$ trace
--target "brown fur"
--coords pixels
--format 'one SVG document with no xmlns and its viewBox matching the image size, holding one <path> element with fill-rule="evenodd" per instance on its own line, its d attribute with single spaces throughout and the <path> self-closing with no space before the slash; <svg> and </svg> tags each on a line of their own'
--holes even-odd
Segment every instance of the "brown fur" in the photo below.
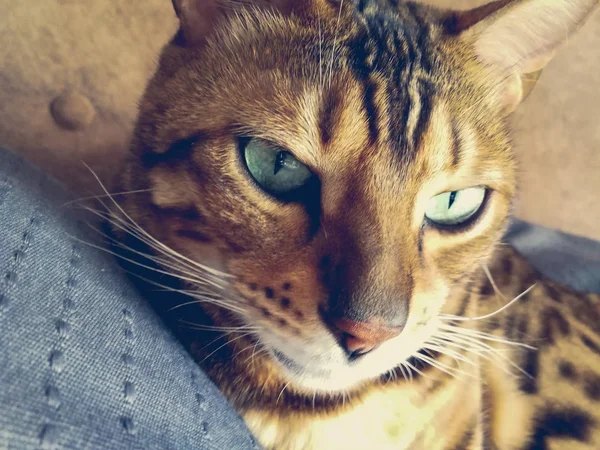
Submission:
<svg viewBox="0 0 600 450">
<path fill-rule="evenodd" d="M 400 338 L 418 345 L 431 322 L 441 314 L 476 316 L 498 309 L 480 267 L 490 258 L 504 230 L 516 189 L 515 170 L 505 116 L 520 92 L 506 101 L 498 94 L 511 79 L 481 63 L 469 35 L 456 37 L 458 30 L 476 22 L 417 5 L 384 6 L 385 2 L 371 2 L 359 15 L 353 7 L 333 1 L 301 1 L 277 11 L 267 8 L 211 11 L 220 19 L 200 34 L 187 24 L 163 53 L 158 70 L 144 96 L 129 161 L 121 177 L 122 191 L 149 190 L 123 199 L 115 220 L 132 220 L 161 243 L 189 259 L 215 267 L 230 275 L 223 298 L 233 300 L 241 315 L 214 304 L 203 305 L 207 323 L 221 327 L 256 326 L 300 347 L 329 332 L 325 316 L 340 309 L 366 321 L 378 316 L 393 323 L 403 310 L 408 320 Z M 226 332 L 224 341 L 210 342 L 214 333 L 200 331 L 191 347 L 196 357 L 267 448 L 329 448 L 325 441 L 335 435 L 341 448 L 481 448 L 491 441 L 498 448 L 521 448 L 532 438 L 546 408 L 563 403 L 554 401 L 552 363 L 566 351 L 578 354 L 587 346 L 571 336 L 579 334 L 597 345 L 599 335 L 585 315 L 598 310 L 597 298 L 579 297 L 584 313 L 564 304 L 555 307 L 541 284 L 487 332 L 529 343 L 528 336 L 543 336 L 555 346 L 538 354 L 542 384 L 533 393 L 517 375 L 507 377 L 482 354 L 470 355 L 477 364 L 462 369 L 466 375 L 454 379 L 432 366 L 413 370 L 414 383 L 406 382 L 399 367 L 335 392 L 317 392 L 291 381 L 267 349 L 258 352 L 260 333 Z M 237 136 L 260 137 L 290 150 L 318 176 L 320 183 L 303 202 L 280 202 L 262 191 L 251 179 L 239 154 Z M 438 193 L 481 185 L 489 188 L 485 205 L 477 220 L 459 230 L 440 229 L 422 220 L 426 201 Z M 513 270 L 496 269 L 493 273 L 506 297 L 514 297 L 541 277 L 508 249 L 493 260 L 510 262 Z M 411 47 L 406 60 L 394 62 L 393 54 L 363 80 L 355 58 L 362 44 Z M 363 17 L 384 12 L 392 23 L 406 25 L 407 42 L 397 44 L 389 34 L 377 41 L 365 39 Z M 600 443 L 593 408 L 577 404 L 577 411 L 589 419 L 580 442 Z M 600 362 L 592 359 L 580 375 L 588 398 L 594 398 Z M 395 69 L 404 65 L 411 68 L 398 74 L 405 83 L 388 90 Z M 454 358 L 440 353 L 432 362 L 456 369 Z M 513 349 L 516 364 L 526 365 L 530 350 Z M 510 336 L 509 317 L 517 321 L 518 335 Z M 549 289 L 560 289 L 559 298 L 572 295 L 548 282 Z M 475 322 L 465 322 L 464 329 L 476 329 Z M 404 122 L 396 120 L 406 104 Z"/>
</svg>

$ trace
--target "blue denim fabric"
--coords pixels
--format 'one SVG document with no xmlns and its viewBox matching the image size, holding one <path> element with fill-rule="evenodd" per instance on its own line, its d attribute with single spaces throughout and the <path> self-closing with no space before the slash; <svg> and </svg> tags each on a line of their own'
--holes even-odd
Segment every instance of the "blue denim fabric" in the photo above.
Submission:
<svg viewBox="0 0 600 450">
<path fill-rule="evenodd" d="M 131 285 L 113 258 L 74 239 L 93 240 L 92 233 L 65 204 L 66 198 L 60 187 L 10 153 L 0 150 L 0 449 L 70 448 L 75 449 L 248 449 L 257 446 L 241 420 L 160 319 Z M 506 238 L 545 275 L 584 291 L 600 291 L 600 243 L 515 221 Z"/>
<path fill-rule="evenodd" d="M 66 198 L 60 187 L 10 153 L 0 150 L 0 449 L 37 449 L 41 448 L 74 449 L 248 449 L 257 448 L 245 425 L 155 313 L 131 286 L 112 257 L 74 239 L 93 240 L 92 233 L 65 204 Z"/>
</svg>

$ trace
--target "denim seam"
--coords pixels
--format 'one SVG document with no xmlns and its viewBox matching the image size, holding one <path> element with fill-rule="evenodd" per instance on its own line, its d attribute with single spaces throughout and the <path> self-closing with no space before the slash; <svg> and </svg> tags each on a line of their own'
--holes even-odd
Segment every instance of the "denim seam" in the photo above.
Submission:
<svg viewBox="0 0 600 450">
<path fill-rule="evenodd" d="M 64 293 L 62 296 L 62 307 L 59 313 L 55 319 L 55 330 L 57 334 L 48 359 L 50 372 L 49 378 L 44 390 L 44 394 L 50 410 L 49 417 L 57 417 L 61 404 L 61 393 L 59 387 L 59 381 L 60 375 L 64 369 L 65 359 L 66 345 L 72 326 L 70 322 L 74 305 L 74 301 L 77 282 L 77 266 L 81 256 L 78 247 L 74 243 L 69 257 L 68 268 L 64 285 Z M 49 421 L 43 424 L 40 434 L 40 445 L 48 447 L 55 446 L 60 438 L 60 431 L 57 426 Z"/>
<path fill-rule="evenodd" d="M 134 404 L 136 395 L 135 390 L 136 390 L 133 378 L 133 362 L 134 354 L 133 350 L 135 339 L 133 313 L 126 307 L 122 312 L 124 323 L 123 334 L 124 332 L 124 350 L 122 354 L 122 362 L 125 367 L 125 378 L 123 383 L 122 392 L 124 402 L 123 407 L 124 411 L 120 419 L 120 423 L 124 431 L 129 435 L 135 435 L 137 432 L 134 420 Z"/>
<path fill-rule="evenodd" d="M 12 253 L 12 261 L 9 263 L 8 268 L 5 272 L 3 278 L 3 282 L 0 286 L 0 307 L 4 307 L 6 309 L 9 305 L 9 297 L 10 293 L 16 286 L 19 281 L 18 271 L 26 255 L 27 250 L 31 247 L 32 244 L 33 232 L 39 224 L 39 220 L 37 216 L 38 210 L 36 209 L 31 216 L 28 223 L 23 232 L 20 242 Z"/>
</svg>

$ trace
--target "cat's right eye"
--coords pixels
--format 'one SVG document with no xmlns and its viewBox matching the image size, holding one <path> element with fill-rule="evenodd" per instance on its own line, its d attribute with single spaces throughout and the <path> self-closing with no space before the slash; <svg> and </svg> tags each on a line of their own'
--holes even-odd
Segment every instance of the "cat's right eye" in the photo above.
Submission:
<svg viewBox="0 0 600 450">
<path fill-rule="evenodd" d="M 279 196 L 289 194 L 305 186 L 313 177 L 312 172 L 303 164 L 295 158 L 292 154 L 261 139 L 253 138 L 245 143 L 242 148 L 243 156 L 250 174 L 254 179 L 264 190 L 273 195 Z"/>
</svg>

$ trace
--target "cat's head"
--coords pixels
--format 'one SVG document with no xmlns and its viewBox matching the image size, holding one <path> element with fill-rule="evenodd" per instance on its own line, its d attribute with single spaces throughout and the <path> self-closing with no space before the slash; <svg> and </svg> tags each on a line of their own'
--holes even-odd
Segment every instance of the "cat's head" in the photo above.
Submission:
<svg viewBox="0 0 600 450">
<path fill-rule="evenodd" d="M 166 267 L 188 281 L 199 292 L 220 290 L 208 303 L 230 309 L 236 320 L 215 319 L 216 326 L 242 325 L 262 347 L 260 364 L 291 384 L 289 389 L 331 391 L 351 388 L 386 373 L 414 354 L 435 332 L 441 313 L 460 314 L 458 306 L 447 299 L 490 254 L 502 235 L 515 192 L 515 167 L 505 124 L 507 114 L 522 100 L 522 78 L 544 66 L 555 50 L 587 17 L 598 0 L 550 0 L 504 1 L 458 14 L 392 1 L 289 0 L 271 1 L 173 0 L 182 28 L 162 54 L 160 65 L 143 98 L 129 162 L 122 176 L 124 189 L 148 191 L 124 197 L 122 204 L 127 214 L 160 243 L 156 246 Z"/>
</svg>

